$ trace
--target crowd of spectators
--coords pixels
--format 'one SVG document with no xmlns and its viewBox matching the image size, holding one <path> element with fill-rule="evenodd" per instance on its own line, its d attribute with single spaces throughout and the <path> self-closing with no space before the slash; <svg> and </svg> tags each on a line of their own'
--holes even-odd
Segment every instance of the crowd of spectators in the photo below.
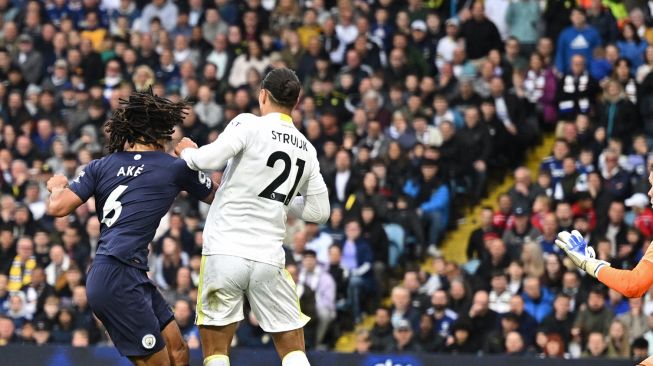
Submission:
<svg viewBox="0 0 653 366">
<path fill-rule="evenodd" d="M 374 329 L 357 332 L 356 351 L 536 354 L 545 357 L 644 357 L 653 348 L 653 296 L 627 300 L 573 269 L 553 243 L 558 230 L 577 229 L 587 237 L 600 257 L 621 268 L 632 268 L 653 238 L 653 216 L 648 198 L 649 147 L 653 141 L 653 46 L 653 15 L 645 1 L 493 0 L 478 1 L 368 0 L 152 0 L 0 0 L 0 344 L 111 344 L 87 305 L 84 276 L 94 256 L 101 228 L 92 198 L 67 218 L 48 217 L 45 181 L 55 173 L 74 179 L 90 160 L 103 156 L 103 123 L 131 92 L 149 89 L 172 100 L 188 99 L 191 109 L 172 140 L 188 136 L 200 145 L 214 141 L 228 121 L 241 112 L 258 113 L 257 89 L 267 70 L 284 65 L 295 70 L 303 83 L 303 94 L 292 116 L 295 125 L 317 149 L 332 206 L 331 219 L 322 227 L 289 216 L 286 240 L 287 268 L 295 280 L 303 311 L 313 318 L 306 328 L 307 348 L 332 348 L 338 335 L 359 323 L 364 314 L 375 315 Z M 178 323 L 192 350 L 201 346 L 193 319 L 201 259 L 202 228 L 208 207 L 181 194 L 162 223 L 151 246 L 150 274 L 173 308 Z M 498 198 L 497 209 L 484 208 L 467 247 L 468 262 L 461 266 L 441 257 L 438 247 L 446 230 L 454 226 L 463 208 L 476 205 L 486 192 L 487 182 L 515 173 L 515 187 Z M 262 332 L 254 315 L 246 308 L 234 346 L 272 347 L 270 336 Z M 526 150 L 539 143 L 542 131 L 555 131 L 557 138 L 552 153 L 535 173 L 522 166 Z M 429 256 L 434 259 L 430 275 L 415 266 Z M 391 297 L 391 308 L 378 306 L 387 294 Z"/>
</svg>

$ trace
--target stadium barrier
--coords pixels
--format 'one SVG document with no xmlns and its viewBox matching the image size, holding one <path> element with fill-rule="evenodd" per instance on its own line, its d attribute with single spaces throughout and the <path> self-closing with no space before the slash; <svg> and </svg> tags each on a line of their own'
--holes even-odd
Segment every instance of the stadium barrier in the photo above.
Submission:
<svg viewBox="0 0 653 366">
<path fill-rule="evenodd" d="M 627 360 L 597 359 L 585 360 L 538 359 L 530 357 L 486 356 L 479 357 L 473 356 L 418 354 L 372 354 L 362 355 L 346 353 L 324 352 L 309 352 L 309 358 L 312 366 L 430 366 L 441 365 L 508 366 L 554 366 L 558 365 L 581 366 L 590 364 L 594 366 L 633 366 L 635 362 Z M 121 357 L 114 348 L 104 347 L 75 348 L 64 346 L 7 346 L 0 348 L 0 365 L 5 366 L 128 366 L 132 364 L 125 358 Z M 278 357 L 273 349 L 233 349 L 231 357 L 231 364 L 235 366 L 266 366 L 281 365 Z M 191 355 L 191 366 L 202 365 L 202 356 L 200 350 L 192 350 Z"/>
</svg>

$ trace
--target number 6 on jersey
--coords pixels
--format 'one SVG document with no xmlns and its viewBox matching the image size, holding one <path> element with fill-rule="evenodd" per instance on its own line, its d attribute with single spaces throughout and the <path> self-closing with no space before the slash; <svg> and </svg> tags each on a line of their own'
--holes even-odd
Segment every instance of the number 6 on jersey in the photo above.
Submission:
<svg viewBox="0 0 653 366">
<path fill-rule="evenodd" d="M 120 185 L 114 189 L 108 197 L 104 205 L 103 210 L 103 218 L 101 222 L 105 224 L 110 227 L 116 222 L 120 215 L 122 210 L 122 204 L 118 200 L 124 192 L 128 187 L 127 185 Z"/>
</svg>

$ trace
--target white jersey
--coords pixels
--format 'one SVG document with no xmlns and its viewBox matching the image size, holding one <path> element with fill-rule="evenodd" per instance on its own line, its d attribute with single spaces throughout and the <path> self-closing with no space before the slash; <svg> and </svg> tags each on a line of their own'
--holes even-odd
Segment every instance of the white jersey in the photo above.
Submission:
<svg viewBox="0 0 653 366">
<path fill-rule="evenodd" d="M 286 220 L 289 202 L 299 193 L 303 196 L 322 194 L 328 190 L 321 175 L 315 148 L 307 140 L 294 126 L 290 116 L 278 113 L 271 113 L 260 117 L 245 112 L 234 118 L 215 142 L 197 149 L 185 149 L 181 156 L 192 170 L 218 170 L 226 166 L 222 180 L 209 211 L 203 235 L 204 242 L 203 255 L 232 255 L 283 267 L 286 262 L 282 246 L 286 228 Z"/>
</svg>

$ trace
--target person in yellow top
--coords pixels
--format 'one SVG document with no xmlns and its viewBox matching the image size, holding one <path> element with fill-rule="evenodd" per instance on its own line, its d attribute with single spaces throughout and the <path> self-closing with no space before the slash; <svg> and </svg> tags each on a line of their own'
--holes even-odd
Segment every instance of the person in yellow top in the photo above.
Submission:
<svg viewBox="0 0 653 366">
<path fill-rule="evenodd" d="M 299 36 L 301 45 L 305 49 L 308 47 L 310 39 L 314 37 L 319 37 L 321 33 L 321 28 L 317 22 L 317 14 L 315 10 L 308 8 L 304 13 L 302 25 L 296 30 Z"/>
<path fill-rule="evenodd" d="M 98 14 L 95 12 L 88 12 L 85 17 L 86 25 L 85 29 L 81 33 L 81 39 L 88 39 L 92 42 L 94 50 L 97 52 L 102 52 L 102 44 L 105 38 L 108 34 L 106 29 L 100 27 L 99 23 Z"/>
<path fill-rule="evenodd" d="M 33 243 L 31 239 L 27 237 L 23 237 L 18 240 L 17 247 L 17 254 L 14 259 L 10 268 L 9 275 L 9 280 L 7 288 L 10 292 L 19 291 L 25 285 L 31 283 L 31 274 L 33 270 L 37 265 L 33 251 Z"/>
<path fill-rule="evenodd" d="M 653 284 L 653 245 L 650 244 L 643 257 L 633 270 L 623 270 L 612 268 L 608 262 L 601 260 L 595 258 L 595 253 L 593 248 L 588 246 L 586 241 L 578 231 L 575 230 L 570 233 L 566 231 L 560 232 L 556 241 L 556 245 L 563 250 L 575 265 L 607 286 L 630 298 L 638 298 L 643 296 Z M 639 364 L 643 366 L 653 366 L 653 355 Z M 653 187 L 649 190 L 648 195 L 652 200 L 653 206 Z M 649 175 L 649 183 L 653 186 L 653 171 Z"/>
</svg>

